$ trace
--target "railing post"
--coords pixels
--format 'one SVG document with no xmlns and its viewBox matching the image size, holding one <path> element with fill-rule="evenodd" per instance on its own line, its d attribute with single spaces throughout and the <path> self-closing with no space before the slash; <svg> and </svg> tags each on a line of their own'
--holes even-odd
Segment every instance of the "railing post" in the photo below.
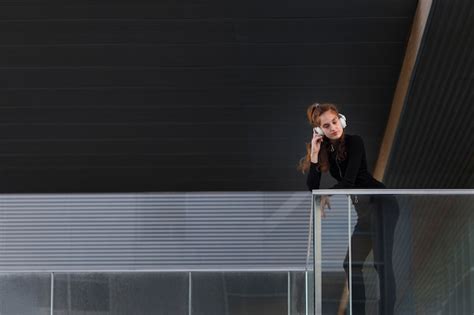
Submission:
<svg viewBox="0 0 474 315">
<path fill-rule="evenodd" d="M 309 300 L 308 283 L 308 272 L 306 269 L 305 274 L 305 315 L 309 315 Z"/>
<path fill-rule="evenodd" d="M 290 271 L 288 271 L 287 276 L 287 314 L 290 315 L 291 315 L 291 278 Z"/>
<path fill-rule="evenodd" d="M 50 315 L 53 315 L 54 311 L 54 272 L 51 272 L 51 278 L 50 276 L 51 281 L 50 286 Z"/>
<path fill-rule="evenodd" d="M 188 274 L 188 315 L 192 315 L 192 274 L 190 271 Z"/>
<path fill-rule="evenodd" d="M 314 315 L 322 314 L 322 269 L 321 262 L 322 258 L 321 253 L 321 210 L 320 205 L 317 201 L 315 196 L 312 196 L 313 222 L 313 251 L 314 273 Z"/>
<path fill-rule="evenodd" d="M 348 209 L 347 207 L 348 221 L 348 245 L 349 267 L 348 284 L 349 300 L 349 315 L 352 315 L 352 258 L 351 237 L 351 200 L 350 195 L 347 195 Z"/>
</svg>

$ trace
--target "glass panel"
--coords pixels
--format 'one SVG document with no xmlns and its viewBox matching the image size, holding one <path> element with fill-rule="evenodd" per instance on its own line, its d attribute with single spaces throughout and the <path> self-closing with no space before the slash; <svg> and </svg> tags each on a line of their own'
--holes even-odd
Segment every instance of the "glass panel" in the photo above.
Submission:
<svg viewBox="0 0 474 315">
<path fill-rule="evenodd" d="M 352 292 L 352 310 L 354 314 L 377 314 L 381 312 L 385 314 L 393 314 L 395 301 L 396 291 L 392 259 L 394 240 L 394 233 L 398 222 L 399 212 L 398 202 L 394 196 L 384 195 L 371 196 L 367 195 L 351 196 L 352 203 L 351 208 L 356 214 L 355 225 L 352 230 L 351 240 L 352 256 L 352 276 L 351 280 Z"/>
<path fill-rule="evenodd" d="M 54 306 L 55 314 L 81 315 L 94 314 L 118 315 L 123 314 L 188 314 L 188 273 L 123 273 L 121 274 L 65 274 L 55 275 Z"/>
<path fill-rule="evenodd" d="M 31 274 L 26 273 L 22 274 L 0 274 L 0 314 L 5 315 L 43 315 L 50 314 L 50 287 L 51 285 L 50 274 Z"/>
<path fill-rule="evenodd" d="M 357 215 L 357 224 L 353 230 L 352 241 L 352 281 L 353 313 L 357 314 L 364 310 L 369 314 L 472 314 L 474 310 L 473 300 L 474 292 L 473 282 L 474 250 L 474 201 L 472 196 L 445 196 L 427 195 L 395 196 L 385 195 L 363 196 L 359 195 L 355 204 Z"/>
<path fill-rule="evenodd" d="M 325 206 L 324 213 L 324 217 L 321 218 L 321 229 L 322 285 L 322 314 L 337 314 L 339 309 L 345 309 L 348 300 L 346 286 L 346 274 L 343 266 L 347 254 L 349 234 L 348 227 L 348 200 L 347 196 L 339 195 L 329 196 L 330 210 Z M 355 222 L 355 213 L 351 214 L 351 225 L 354 226 Z M 321 206 L 319 199 L 318 202 L 317 206 Z"/>
<path fill-rule="evenodd" d="M 313 308 L 314 306 L 312 302 L 313 298 L 312 292 L 306 284 L 306 281 L 308 281 L 308 285 L 313 283 L 311 282 L 312 272 L 311 275 L 304 272 L 290 272 L 290 314 L 294 315 L 307 314 L 314 314 Z M 308 311 L 308 313 L 305 312 Z"/>
<path fill-rule="evenodd" d="M 204 273 L 200 272 L 192 274 L 192 315 L 259 315 L 263 314 L 282 315 L 288 315 L 288 272 L 248 272 Z"/>
</svg>

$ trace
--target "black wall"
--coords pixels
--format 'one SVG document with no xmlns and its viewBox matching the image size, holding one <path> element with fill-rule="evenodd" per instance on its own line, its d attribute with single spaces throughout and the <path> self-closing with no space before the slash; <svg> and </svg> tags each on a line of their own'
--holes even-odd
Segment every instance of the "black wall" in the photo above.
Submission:
<svg viewBox="0 0 474 315">
<path fill-rule="evenodd" d="M 415 0 L 308 1 L 243 1 L 227 2 L 208 0 L 198 1 L 54 1 L 36 0 L 10 1 L 0 0 L 0 191 L 6 192 L 186 191 L 203 190 L 305 190 L 305 177 L 296 171 L 296 164 L 304 153 L 304 142 L 309 140 L 311 131 L 305 119 L 305 108 L 314 101 L 331 101 L 340 104 L 349 121 L 348 133 L 358 133 L 364 137 L 371 167 L 377 156 L 416 5 Z"/>
</svg>

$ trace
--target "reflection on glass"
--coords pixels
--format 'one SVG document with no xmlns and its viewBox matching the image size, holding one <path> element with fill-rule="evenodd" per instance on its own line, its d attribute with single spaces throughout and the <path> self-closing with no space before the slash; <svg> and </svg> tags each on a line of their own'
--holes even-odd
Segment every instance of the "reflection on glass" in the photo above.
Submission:
<svg viewBox="0 0 474 315">
<path fill-rule="evenodd" d="M 344 259 L 347 253 L 349 235 L 348 222 L 348 202 L 347 196 L 339 195 L 330 197 L 331 210 L 326 208 L 324 216 L 321 219 L 321 231 L 322 289 L 322 304 L 321 306 L 322 314 L 338 314 L 339 309 L 345 309 L 348 299 L 343 294 L 347 295 L 346 282 L 347 278 L 343 267 Z M 355 224 L 356 216 L 355 212 L 351 212 L 351 218 L 352 228 Z"/>
<path fill-rule="evenodd" d="M 352 296 L 352 308 L 353 314 L 365 314 L 365 312 L 385 314 L 389 315 L 394 313 L 396 297 L 396 292 L 395 279 L 393 267 L 393 249 L 395 228 L 397 224 L 399 215 L 399 206 L 395 197 L 388 195 L 359 195 L 351 197 L 357 216 L 356 224 L 352 231 L 351 242 L 352 263 L 351 268 L 352 276 L 351 280 Z M 366 293 L 366 287 L 370 286 L 370 281 L 366 274 L 364 278 L 364 264 L 371 251 L 373 259 L 372 262 L 378 276 L 378 304 L 375 297 L 369 299 Z M 349 256 L 347 253 L 344 262 L 344 267 L 347 275 L 349 272 Z"/>
<path fill-rule="evenodd" d="M 309 280 L 312 279 L 312 273 L 308 274 L 304 272 L 290 272 L 290 298 L 289 302 L 290 310 L 290 314 L 300 315 L 301 314 L 306 314 L 310 315 L 314 313 L 313 310 L 314 304 L 313 306 L 312 299 L 313 301 L 312 288 L 313 282 Z M 308 280 L 310 281 L 307 284 L 306 281 Z M 308 313 L 305 312 L 308 311 Z"/>
<path fill-rule="evenodd" d="M 474 252 L 474 200 L 473 196 L 425 195 L 407 195 L 403 196 L 381 195 L 351 196 L 350 210 L 351 214 L 351 276 L 352 314 L 472 314 L 474 310 L 474 284 L 473 280 Z M 323 297 L 324 315 L 329 311 L 327 298 L 337 294 L 331 295 L 332 287 L 324 280 L 331 277 L 323 262 Z M 347 250 L 344 262 L 345 271 L 349 274 L 349 258 Z M 327 253 L 323 257 L 323 261 L 328 257 Z M 340 300 L 343 305 L 343 295 Z"/>
<path fill-rule="evenodd" d="M 190 305 L 192 314 L 213 315 L 258 315 L 262 314 L 287 315 L 290 307 L 290 313 L 295 315 L 306 314 L 306 298 L 312 296 L 305 291 L 305 272 L 217 272 L 144 273 L 100 274 L 96 273 L 82 274 L 56 274 L 54 292 L 54 314 L 61 314 L 101 315 L 132 314 L 188 314 Z M 311 310 L 312 304 L 309 300 L 308 307 L 308 314 L 314 314 Z"/>
<path fill-rule="evenodd" d="M 393 259 L 397 289 L 396 314 L 402 314 L 474 314 L 474 196 L 432 195 L 421 195 L 419 196 L 399 196 L 400 216 L 395 235 Z"/>
</svg>

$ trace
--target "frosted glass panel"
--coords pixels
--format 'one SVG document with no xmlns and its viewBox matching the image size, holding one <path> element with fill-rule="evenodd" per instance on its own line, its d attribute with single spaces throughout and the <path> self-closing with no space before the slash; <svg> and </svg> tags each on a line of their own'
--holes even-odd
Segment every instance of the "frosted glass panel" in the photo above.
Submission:
<svg viewBox="0 0 474 315">
<path fill-rule="evenodd" d="M 231 272 L 227 273 L 193 273 L 192 279 L 193 287 L 192 301 L 193 306 L 192 315 L 259 315 L 263 314 L 282 315 L 287 315 L 288 295 L 288 277 L 287 272 L 248 272 L 244 273 L 236 272 Z"/>
<path fill-rule="evenodd" d="M 302 314 L 306 314 L 310 315 L 314 314 L 313 294 L 313 290 L 312 288 L 314 284 L 313 279 L 314 276 L 312 272 L 308 272 L 307 276 L 305 272 L 290 272 L 290 314 L 295 314 L 297 315 Z M 306 308 L 308 308 L 308 313 L 306 313 Z"/>
<path fill-rule="evenodd" d="M 183 315 L 188 314 L 188 273 L 118 273 L 116 274 L 63 274 L 55 276 L 55 300 L 54 304 L 55 314 L 82 315 L 91 315 L 150 314 L 170 314 Z"/>
<path fill-rule="evenodd" d="M 50 274 L 26 274 L 0 274 L 0 315 L 35 315 L 50 314 Z"/>
</svg>

